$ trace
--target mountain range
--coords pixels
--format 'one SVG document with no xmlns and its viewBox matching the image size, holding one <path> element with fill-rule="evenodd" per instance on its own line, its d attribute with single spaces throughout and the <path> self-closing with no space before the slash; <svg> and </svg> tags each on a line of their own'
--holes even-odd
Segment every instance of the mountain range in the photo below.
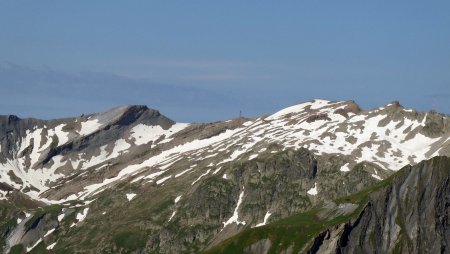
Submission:
<svg viewBox="0 0 450 254">
<path fill-rule="evenodd" d="M 271 115 L 252 118 L 238 118 L 214 123 L 178 123 L 146 106 L 120 106 L 103 112 L 56 120 L 22 119 L 14 115 L 0 116 L 0 248 L 5 253 L 324 253 L 450 253 L 450 117 L 436 112 L 420 112 L 405 108 L 396 102 L 371 110 L 363 110 L 353 101 L 330 101 L 318 99 L 283 109 Z"/>
</svg>

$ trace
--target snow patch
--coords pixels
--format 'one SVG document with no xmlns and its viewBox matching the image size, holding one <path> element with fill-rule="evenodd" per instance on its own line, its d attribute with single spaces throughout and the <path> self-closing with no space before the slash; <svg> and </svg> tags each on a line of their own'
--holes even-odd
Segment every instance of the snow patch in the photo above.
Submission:
<svg viewBox="0 0 450 254">
<path fill-rule="evenodd" d="M 26 248 L 26 251 L 29 252 L 37 246 L 42 240 L 42 238 L 40 238 L 33 246 L 29 247 Z"/>
<path fill-rule="evenodd" d="M 246 121 L 248 122 L 244 122 L 242 125 L 247 127 L 253 124 L 253 122 L 251 121 Z"/>
<path fill-rule="evenodd" d="M 370 175 L 378 180 L 384 180 L 382 178 L 375 174 Z"/>
<path fill-rule="evenodd" d="M 102 125 L 97 118 L 93 120 L 88 120 L 84 122 L 81 122 L 81 129 L 78 133 L 82 136 L 85 136 L 94 132 L 98 130 Z"/>
<path fill-rule="evenodd" d="M 207 172 L 201 175 L 193 182 L 192 183 L 191 185 L 193 185 L 201 179 L 202 177 L 207 175 L 207 173 L 208 175 L 211 169 L 208 169 Z"/>
<path fill-rule="evenodd" d="M 350 171 L 349 164 L 350 163 L 348 163 L 344 164 L 342 167 L 341 165 L 340 171 L 342 172 L 346 172 Z"/>
<path fill-rule="evenodd" d="M 212 174 L 214 175 L 218 173 L 221 169 L 222 167 L 221 166 L 217 168 Z"/>
<path fill-rule="evenodd" d="M 167 139 L 167 138 L 187 127 L 190 124 L 178 123 L 172 125 L 169 129 L 165 130 L 160 126 L 158 125 L 151 126 L 143 124 L 139 124 L 133 127 L 131 131 L 131 137 L 135 139 L 135 145 L 141 145 L 146 144 L 150 142 L 154 142 L 163 136 Z"/>
<path fill-rule="evenodd" d="M 313 195 L 314 196 L 318 194 L 317 186 L 317 182 L 316 184 L 315 182 L 314 187 L 307 191 L 307 192 L 309 195 Z"/>
<path fill-rule="evenodd" d="M 253 154 L 249 156 L 248 160 L 251 160 L 259 156 L 257 155 L 259 154 Z"/>
<path fill-rule="evenodd" d="M 158 171 L 160 172 L 156 172 L 148 175 L 143 178 L 144 179 L 153 179 L 160 175 L 164 173 L 166 171 Z"/>
<path fill-rule="evenodd" d="M 156 184 L 159 185 L 163 183 L 167 180 L 173 177 L 171 176 L 173 175 L 169 175 L 169 176 L 163 178 L 156 181 Z"/>
<path fill-rule="evenodd" d="M 266 225 L 271 214 L 269 211 L 267 211 L 264 217 L 264 218 L 263 222 L 260 223 L 254 226 L 254 227 L 258 227 Z"/>
<path fill-rule="evenodd" d="M 379 175 L 378 177 L 378 173 L 376 169 L 374 169 L 375 173 L 376 174 L 372 174 L 371 176 L 378 180 L 383 180 Z"/>
<path fill-rule="evenodd" d="M 54 228 L 52 229 L 51 229 L 48 231 L 47 232 L 44 236 L 44 239 L 46 237 L 55 231 L 55 228 Z"/>
<path fill-rule="evenodd" d="M 175 212 L 174 210 L 170 217 L 168 221 L 169 223 L 175 215 L 176 214 L 176 210 Z"/>
<path fill-rule="evenodd" d="M 195 163 L 194 165 L 192 165 L 187 169 L 175 175 L 175 179 L 176 178 L 183 175 L 184 174 L 192 170 L 196 165 Z"/>
<path fill-rule="evenodd" d="M 86 218 L 89 208 L 85 208 L 82 212 L 77 214 L 76 219 L 80 222 L 84 220 Z"/>
<path fill-rule="evenodd" d="M 55 133 L 58 138 L 58 142 L 57 146 L 59 146 L 65 144 L 69 139 L 69 133 L 62 130 L 65 126 L 66 125 L 62 124 L 55 127 L 54 130 Z"/>
<path fill-rule="evenodd" d="M 318 109 L 322 108 L 327 105 L 330 104 L 330 101 L 325 100 L 321 99 L 315 99 L 311 104 L 311 109 Z"/>
<path fill-rule="evenodd" d="M 127 192 L 126 197 L 128 200 L 129 201 L 130 201 L 137 195 L 134 193 L 128 193 Z"/>
<path fill-rule="evenodd" d="M 138 177 L 137 177 L 130 182 L 130 183 L 134 183 L 144 178 L 144 176 L 140 176 Z"/>
<path fill-rule="evenodd" d="M 46 249 L 49 250 L 53 249 L 56 244 L 58 243 L 56 242 L 53 243 L 49 245 L 48 245 Z"/>
<path fill-rule="evenodd" d="M 114 147 L 112 152 L 111 153 L 108 157 L 109 158 L 115 158 L 129 151 L 126 150 L 128 149 L 132 146 L 124 139 L 119 139 L 114 143 Z"/>
</svg>

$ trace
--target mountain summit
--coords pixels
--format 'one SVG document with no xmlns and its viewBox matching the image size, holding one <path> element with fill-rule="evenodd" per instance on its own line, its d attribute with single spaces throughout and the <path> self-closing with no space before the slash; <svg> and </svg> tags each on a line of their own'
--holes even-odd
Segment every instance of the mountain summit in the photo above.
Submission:
<svg viewBox="0 0 450 254">
<path fill-rule="evenodd" d="M 424 113 L 402 107 L 397 101 L 373 110 L 362 110 L 354 101 L 340 101 L 314 100 L 283 109 L 271 115 L 254 118 L 237 118 L 226 121 L 202 124 L 176 123 L 158 112 L 145 106 L 120 106 L 104 112 L 57 120 L 21 119 L 15 116 L 0 116 L 0 205 L 5 211 L 1 217 L 0 232 L 5 236 L 0 245 L 7 252 L 13 249 L 33 250 L 40 248 L 48 251 L 101 253 L 196 252 L 219 245 L 226 239 L 247 230 L 315 209 L 329 211 L 337 198 L 354 195 L 370 187 L 385 182 L 401 168 L 418 164 L 433 157 L 450 155 L 450 122 L 447 116 L 433 112 Z M 346 216 L 357 212 L 358 202 L 347 204 Z"/>
</svg>

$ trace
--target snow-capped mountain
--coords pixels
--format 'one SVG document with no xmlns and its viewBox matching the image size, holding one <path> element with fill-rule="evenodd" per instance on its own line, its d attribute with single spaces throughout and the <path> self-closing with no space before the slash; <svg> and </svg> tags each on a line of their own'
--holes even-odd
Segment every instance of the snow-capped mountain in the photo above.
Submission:
<svg viewBox="0 0 450 254">
<path fill-rule="evenodd" d="M 160 175 L 170 173 L 175 178 L 184 172 L 170 169 L 180 161 L 191 164 L 194 171 L 197 163 L 211 162 L 206 166 L 212 168 L 208 174 L 217 174 L 224 163 L 241 159 L 250 160 L 265 152 L 271 144 L 277 144 L 285 148 L 305 148 L 317 155 L 326 154 L 339 154 L 348 162 L 341 166 L 341 171 L 348 171 L 359 162 L 367 161 L 375 164 L 385 171 L 395 171 L 408 164 L 414 164 L 437 155 L 447 155 L 450 151 L 450 134 L 447 117 L 431 113 L 420 113 L 402 107 L 395 102 L 371 111 L 362 111 L 354 102 L 332 102 L 321 99 L 287 108 L 267 117 L 252 119 L 238 119 L 208 124 L 191 124 L 175 123 L 153 110 L 138 106 L 122 106 L 106 112 L 64 120 L 42 121 L 31 119 L 19 119 L 12 116 L 2 117 L 3 136 L 1 142 L 0 174 L 3 183 L 22 191 L 35 199 L 52 202 L 82 199 L 114 182 L 127 179 L 134 181 L 158 181 Z M 100 172 L 107 168 L 111 171 L 112 163 L 119 161 L 121 165 L 107 180 L 86 185 L 71 195 L 46 195 L 50 189 L 64 183 L 64 189 L 68 178 L 75 182 L 91 171 Z M 382 179 L 375 171 L 373 177 Z"/>
<path fill-rule="evenodd" d="M 146 220 L 144 243 L 136 249 L 161 252 L 196 251 L 214 245 L 246 228 L 259 227 L 268 223 L 311 208 L 318 204 L 356 193 L 387 178 L 404 166 L 413 165 L 436 156 L 450 156 L 450 122 L 447 116 L 433 112 L 424 113 L 404 108 L 397 102 L 372 110 L 363 110 L 352 101 L 338 102 L 315 100 L 283 109 L 271 115 L 254 118 L 238 118 L 226 121 L 203 124 L 176 123 L 155 110 L 142 106 L 121 106 L 105 112 L 64 119 L 51 120 L 23 119 L 13 116 L 0 116 L 0 200 L 12 204 L 20 204 L 29 209 L 54 204 L 60 209 L 52 225 L 48 226 L 52 217 L 39 219 L 43 227 L 50 227 L 45 233 L 43 229 L 26 237 L 25 223 L 32 218 L 22 215 L 18 224 L 5 240 L 5 251 L 20 243 L 29 248 L 45 242 L 47 250 L 53 249 L 47 239 L 48 231 L 62 228 L 62 220 L 71 214 L 73 218 L 65 233 L 54 236 L 61 250 L 70 245 L 71 241 L 80 240 L 70 229 L 87 227 L 86 233 L 95 228 L 83 224 L 83 220 L 107 218 L 110 212 L 115 211 L 114 217 L 123 216 L 139 224 Z M 112 248 L 108 243 L 115 240 L 116 234 L 105 238 L 97 251 L 127 249 L 119 244 Z M 170 225 L 177 225 L 184 233 L 180 236 L 171 235 Z M 137 211 L 149 215 L 151 219 L 144 219 Z M 145 203 L 157 210 L 145 208 Z M 195 239 L 186 240 L 187 235 Z"/>
</svg>

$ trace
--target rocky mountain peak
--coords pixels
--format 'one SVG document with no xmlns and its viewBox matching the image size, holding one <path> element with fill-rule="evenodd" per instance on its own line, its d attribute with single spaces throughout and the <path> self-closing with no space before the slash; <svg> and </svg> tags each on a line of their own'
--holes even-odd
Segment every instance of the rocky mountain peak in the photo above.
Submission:
<svg viewBox="0 0 450 254">
<path fill-rule="evenodd" d="M 404 108 L 403 107 L 400 103 L 401 102 L 394 100 L 396 101 L 393 101 L 386 105 L 386 107 L 400 108 Z"/>
<path fill-rule="evenodd" d="M 158 110 L 152 109 L 144 105 L 123 105 L 108 110 L 103 112 L 96 113 L 85 116 L 84 115 L 80 117 L 80 121 L 96 121 L 100 126 L 106 127 L 110 125 L 127 126 L 135 124 L 143 123 L 153 125 L 160 125 L 166 128 L 175 123 L 175 122 L 161 114 Z"/>
</svg>

